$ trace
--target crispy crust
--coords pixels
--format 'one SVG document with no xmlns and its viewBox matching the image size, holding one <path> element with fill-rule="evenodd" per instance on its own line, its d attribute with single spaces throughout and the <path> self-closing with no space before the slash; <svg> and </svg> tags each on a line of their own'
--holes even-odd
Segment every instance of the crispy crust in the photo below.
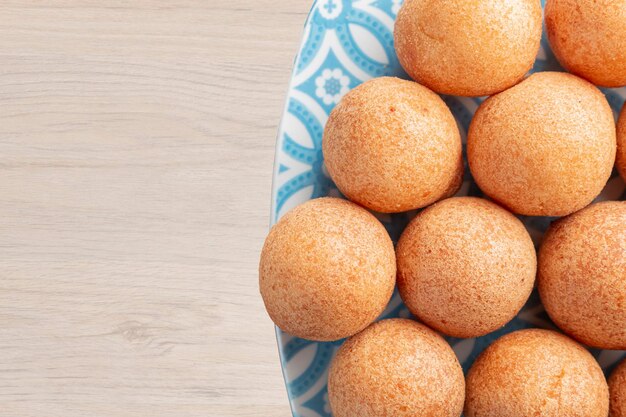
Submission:
<svg viewBox="0 0 626 417">
<path fill-rule="evenodd" d="M 360 331 L 376 319 L 386 306 L 394 290 L 396 269 L 393 244 L 383 225 L 369 212 L 353 203 L 335 198 L 321 198 L 306 202 L 286 214 L 271 230 L 266 239 L 261 255 L 259 270 L 260 291 L 270 317 L 285 332 L 310 340 L 327 341 L 342 339 Z"/>
<path fill-rule="evenodd" d="M 610 410 L 609 417 L 626 417 L 626 360 L 624 360 L 613 372 L 608 380 L 610 395 Z"/>
<path fill-rule="evenodd" d="M 462 149 L 460 134 L 453 115 L 440 97 L 426 88 L 414 82 L 388 77 L 384 77 L 368 81 L 349 92 L 333 110 L 326 125 L 323 140 L 323 152 L 326 166 L 330 175 L 342 193 L 353 201 L 378 212 L 401 212 L 423 207 L 455 193 L 461 185 L 463 172 Z"/>
<path fill-rule="evenodd" d="M 616 145 L 615 124 L 612 111 L 604 95 L 593 85 L 573 75 L 553 72 L 535 73 L 516 86 L 490 98 L 481 104 L 470 125 L 467 148 L 470 171 L 482 191 L 514 212 L 525 215 L 550 216 L 564 216 L 585 207 L 599 194 L 609 178 L 615 161 Z"/>
<path fill-rule="evenodd" d="M 621 112 L 620 117 L 618 121 L 617 128 L 617 147 L 616 166 L 623 179 L 626 181 L 626 105 L 624 105 Z"/>
<path fill-rule="evenodd" d="M 551 47 L 561 65 L 571 72 L 588 80 L 597 85 L 607 87 L 618 87 L 626 85 L 626 2 L 622 0 L 547 0 L 545 10 L 545 17 L 546 29 Z"/>
<path fill-rule="evenodd" d="M 463 96 L 482 96 L 497 93 L 519 82 L 532 67 L 539 49 L 542 30 L 542 13 L 540 0 L 511 0 L 489 1 L 467 0 L 444 1 L 424 0 L 406 0 L 397 16 L 394 33 L 395 48 L 401 65 L 412 78 L 439 93 Z"/>
<path fill-rule="evenodd" d="M 554 322 L 564 331 L 585 344 L 605 349 L 626 350 L 626 201 L 612 201 L 594 204 L 572 215 L 553 223 L 546 234 L 539 253 L 538 286 L 541 298 L 548 313 Z"/>
<path fill-rule="evenodd" d="M 609 396 L 607 384 L 601 369 L 591 354 L 580 345 L 563 335 L 549 330 L 530 329 L 510 333 L 497 340 L 478 357 L 467 375 L 466 401 L 464 415 L 468 417 L 510 417 L 531 416 L 554 417 L 606 417 L 609 409 Z"/>
<path fill-rule="evenodd" d="M 432 330 L 414 321 L 405 319 L 391 319 L 377 322 L 349 340 L 340 348 L 330 368 L 328 389 L 331 408 L 335 417 L 409 417 L 420 416 L 459 417 L 462 411 L 465 392 L 465 384 L 462 369 L 453 351 L 443 338 Z"/>
<path fill-rule="evenodd" d="M 519 311 L 527 300 L 532 290 L 536 272 L 536 256 L 533 243 L 523 224 L 513 215 L 499 206 L 486 200 L 472 197 L 459 197 L 441 201 L 423 211 L 411 222 L 402 235 L 397 247 L 398 287 L 403 300 L 413 314 L 430 327 L 448 335 L 465 338 L 481 336 L 496 330 L 510 321 Z"/>
</svg>

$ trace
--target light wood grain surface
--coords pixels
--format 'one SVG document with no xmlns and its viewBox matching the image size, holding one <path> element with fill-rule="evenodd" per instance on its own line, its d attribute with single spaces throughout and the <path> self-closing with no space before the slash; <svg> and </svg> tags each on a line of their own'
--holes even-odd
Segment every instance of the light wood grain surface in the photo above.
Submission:
<svg viewBox="0 0 626 417">
<path fill-rule="evenodd" d="M 310 0 L 26 1 L 0 1 L 0 417 L 179 416 L 288 416 L 289 409 L 276 349 L 273 327 L 265 313 L 257 288 L 257 256 L 268 228 L 274 141 L 291 69 Z"/>
</svg>

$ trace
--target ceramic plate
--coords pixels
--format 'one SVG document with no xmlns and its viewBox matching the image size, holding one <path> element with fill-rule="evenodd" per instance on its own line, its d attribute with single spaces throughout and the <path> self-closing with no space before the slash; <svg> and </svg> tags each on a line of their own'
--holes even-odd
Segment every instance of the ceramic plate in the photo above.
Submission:
<svg viewBox="0 0 626 417">
<path fill-rule="evenodd" d="M 370 78 L 386 75 L 408 78 L 400 66 L 393 47 L 393 25 L 402 0 L 316 0 L 305 23 L 304 35 L 295 63 L 278 135 L 273 179 L 271 224 L 292 208 L 310 199 L 329 195 L 340 196 L 324 167 L 321 145 L 323 129 L 330 112 L 346 92 Z M 299 417 L 331 417 L 327 391 L 327 371 L 335 351 L 342 342 L 318 343 L 293 337 L 277 329 L 277 338 L 283 370 L 293 415 Z M 517 317 L 501 330 L 477 339 L 448 339 L 466 372 L 478 354 L 494 340 L 504 334 L 521 328 L 538 327 L 555 329 L 540 303 L 536 291 Z M 442 96 L 458 121 L 464 143 L 467 130 L 473 114 L 482 99 Z M 415 212 L 395 215 L 378 215 L 395 241 Z M 539 54 L 533 71 L 562 70 L 555 59 L 544 36 Z M 626 200 L 626 187 L 615 171 L 599 199 Z M 542 217 L 522 218 L 536 244 L 552 219 Z M 626 352 L 592 350 L 606 373 L 624 356 Z M 381 318 L 409 317 L 409 313 L 396 292 Z M 603 90 L 616 115 L 626 97 L 626 88 Z M 482 196 L 481 192 L 466 169 L 463 186 L 457 195 Z"/>
</svg>

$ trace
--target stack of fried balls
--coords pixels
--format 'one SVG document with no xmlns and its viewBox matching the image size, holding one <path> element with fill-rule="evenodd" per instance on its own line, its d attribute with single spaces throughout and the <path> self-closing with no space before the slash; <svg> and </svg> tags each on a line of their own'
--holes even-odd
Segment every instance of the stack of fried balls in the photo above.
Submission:
<svg viewBox="0 0 626 417">
<path fill-rule="evenodd" d="M 614 167 L 626 179 L 626 108 L 617 122 L 604 94 L 597 87 L 626 87 L 626 0 L 546 0 L 545 25 L 552 50 L 566 72 L 541 72 L 528 76 L 539 50 L 543 24 L 541 0 L 406 0 L 398 13 L 394 35 L 397 57 L 412 81 L 388 77 L 372 79 L 348 92 L 330 114 L 323 136 L 323 154 L 328 173 L 346 199 L 316 198 L 291 210 L 271 229 L 262 251 L 259 272 L 260 290 L 269 315 L 279 328 L 292 335 L 316 341 L 348 340 L 340 347 L 329 370 L 329 401 L 334 417 L 510 417 L 626 417 L 626 362 L 617 367 L 607 382 L 600 366 L 585 347 L 626 351 L 626 201 L 593 202 L 606 185 Z M 478 357 L 466 376 L 444 335 L 459 338 L 481 337 L 502 328 L 517 315 L 536 286 L 549 318 L 562 330 L 525 329 L 501 336 Z M 467 158 L 472 177 L 486 198 L 455 197 L 464 175 L 462 139 L 454 117 L 439 95 L 489 96 L 477 109 L 467 135 Z M 396 213 L 421 209 L 402 234 L 396 246 L 373 212 Z M 537 251 L 518 215 L 555 217 Z M 415 319 L 389 319 L 376 322 L 396 288 Z"/>
</svg>

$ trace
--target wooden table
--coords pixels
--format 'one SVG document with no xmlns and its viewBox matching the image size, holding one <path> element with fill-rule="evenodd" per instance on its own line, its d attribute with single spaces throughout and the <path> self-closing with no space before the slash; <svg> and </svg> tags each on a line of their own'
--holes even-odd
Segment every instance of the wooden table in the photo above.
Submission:
<svg viewBox="0 0 626 417">
<path fill-rule="evenodd" d="M 276 350 L 274 331 L 258 295 L 257 268 L 259 251 L 268 228 L 271 177 L 276 129 L 281 113 L 294 56 L 309 6 L 309 0 L 43 1 L 3 0 L 0 4 L 0 417 L 225 416 L 288 416 L 289 409 Z"/>
</svg>

